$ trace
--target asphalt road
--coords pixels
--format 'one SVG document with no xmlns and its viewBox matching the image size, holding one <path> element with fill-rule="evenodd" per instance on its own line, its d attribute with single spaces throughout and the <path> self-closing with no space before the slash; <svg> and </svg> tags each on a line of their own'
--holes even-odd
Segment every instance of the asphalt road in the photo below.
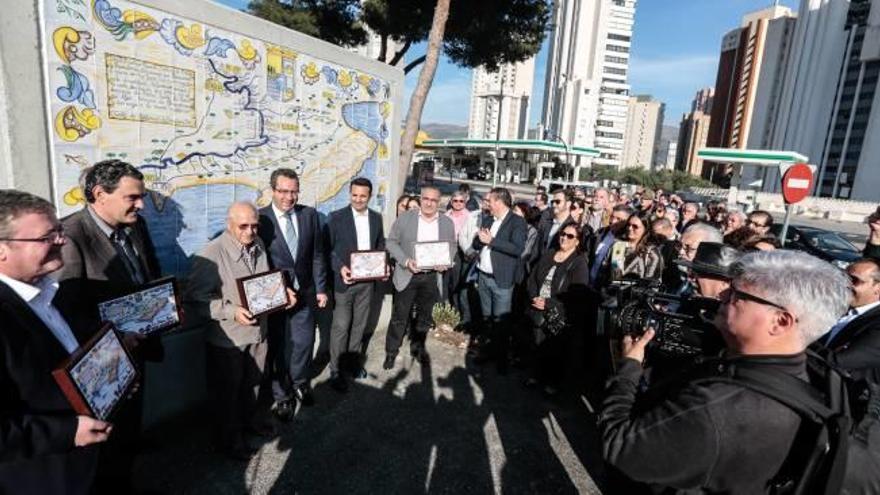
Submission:
<svg viewBox="0 0 880 495">
<path fill-rule="evenodd" d="M 294 422 L 282 426 L 279 437 L 264 441 L 250 462 L 229 461 L 212 451 L 208 431 L 210 412 L 151 433 L 153 448 L 139 457 L 135 483 L 140 490 L 168 493 L 214 494 L 269 493 L 285 494 L 338 493 L 342 494 L 415 493 L 485 494 L 489 493 L 600 494 L 595 480 L 603 478 L 594 418 L 583 399 L 573 394 L 553 401 L 524 386 L 525 372 L 514 370 L 507 376 L 498 375 L 493 367 L 481 368 L 468 363 L 463 350 L 429 339 L 428 346 L 433 361 L 425 368 L 407 357 L 399 359 L 394 371 L 382 371 L 384 329 L 371 340 L 367 367 L 369 378 L 356 382 L 344 396 L 329 388 L 326 369 L 315 383 L 316 405 L 298 410 Z"/>
</svg>

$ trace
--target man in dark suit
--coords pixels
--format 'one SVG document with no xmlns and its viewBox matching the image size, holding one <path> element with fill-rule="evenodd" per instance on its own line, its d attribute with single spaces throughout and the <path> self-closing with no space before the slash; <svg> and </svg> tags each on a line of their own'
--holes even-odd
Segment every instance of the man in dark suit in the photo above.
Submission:
<svg viewBox="0 0 880 495">
<path fill-rule="evenodd" d="M 478 280 L 478 291 L 480 298 L 483 321 L 483 334 L 489 336 L 499 371 L 505 374 L 507 367 L 507 355 L 508 343 L 511 335 L 509 321 L 514 285 L 522 280 L 523 269 L 520 257 L 524 249 L 528 228 L 524 219 L 511 211 L 512 201 L 510 192 L 504 188 L 496 187 L 489 191 L 488 199 L 491 216 L 484 219 L 476 238 L 473 242 L 473 248 L 478 254 L 477 269 L 479 273 Z"/>
<path fill-rule="evenodd" d="M 435 304 L 443 299 L 443 292 L 446 285 L 442 274 L 452 266 L 418 267 L 415 258 L 415 244 L 419 242 L 446 242 L 449 246 L 449 261 L 453 260 L 456 253 L 454 223 L 450 218 L 438 212 L 440 192 L 437 188 L 425 186 L 421 191 L 421 210 L 412 210 L 400 215 L 392 226 L 386 241 L 387 251 L 396 264 L 392 280 L 396 292 L 394 296 L 391 319 L 386 338 L 386 357 L 382 367 L 387 371 L 393 368 L 406 331 L 411 309 L 415 303 L 417 310 L 417 322 L 410 332 L 411 355 L 424 365 L 428 365 L 430 360 L 424 345 L 428 330 L 432 324 L 432 310 Z"/>
<path fill-rule="evenodd" d="M 292 420 L 296 400 L 306 407 L 315 403 L 310 388 L 310 370 L 315 339 L 315 307 L 324 308 L 328 303 L 326 272 L 322 235 L 317 212 L 314 208 L 298 204 L 300 183 L 297 173 L 293 169 L 281 168 L 271 173 L 272 204 L 261 209 L 259 234 L 265 244 L 269 257 L 270 267 L 285 270 L 297 296 L 297 303 L 292 309 L 271 315 L 269 322 L 269 362 L 274 362 L 276 380 L 273 384 L 273 393 L 276 403 L 273 410 L 282 421 Z"/>
<path fill-rule="evenodd" d="M 351 205 L 332 212 L 329 219 L 329 231 L 332 269 L 335 275 L 334 292 L 335 303 L 330 338 L 330 356 L 331 384 L 337 391 L 344 392 L 348 385 L 340 367 L 347 368 L 356 379 L 365 377 L 361 347 L 373 301 L 374 281 L 358 281 L 351 279 L 350 254 L 355 251 L 385 251 L 385 240 L 381 215 L 368 207 L 373 185 L 368 179 L 360 177 L 353 180 L 350 185 Z"/>
<path fill-rule="evenodd" d="M 834 361 L 842 368 L 848 371 L 858 380 L 865 380 L 880 387 L 880 261 L 864 257 L 848 266 L 847 271 L 853 286 L 853 296 L 850 310 L 833 326 L 824 340 L 826 347 L 832 350 Z"/>
<path fill-rule="evenodd" d="M 561 189 L 553 192 L 552 196 L 551 205 L 548 210 L 552 211 L 552 215 L 542 215 L 538 228 L 538 232 L 537 255 L 535 259 L 540 259 L 547 251 L 558 249 L 559 245 L 559 234 L 564 226 L 573 221 L 571 214 L 572 195 L 571 190 Z"/>
<path fill-rule="evenodd" d="M 84 173 L 83 192 L 87 202 L 86 207 L 61 220 L 68 240 L 61 250 L 65 266 L 56 274 L 60 285 L 55 301 L 63 315 L 76 326 L 97 328 L 99 320 L 97 303 L 131 292 L 160 276 L 160 269 L 145 221 L 138 213 L 143 209 L 145 188 L 142 173 L 130 164 L 119 160 L 106 160 L 97 163 Z M 102 448 L 98 484 L 101 491 L 112 492 L 130 488 L 132 468 L 139 441 L 143 409 L 143 390 L 139 389 L 118 412 L 115 420 L 116 432 L 110 442 Z M 160 361 L 164 354 L 159 336 L 144 338 L 135 334 L 126 334 L 126 342 L 131 345 L 144 382 L 149 381 L 144 364 L 145 360 Z"/>
<path fill-rule="evenodd" d="M 61 249 L 66 239 L 50 203 L 29 193 L 3 189 L 0 193 L 0 320 L 4 321 L 0 335 L 0 493 L 43 493 L 86 494 L 91 492 L 97 461 L 97 448 L 93 445 L 107 440 L 112 427 L 107 423 L 76 414 L 50 374 L 90 335 L 74 331 L 51 302 L 59 285 L 46 275 L 63 266 Z"/>
</svg>

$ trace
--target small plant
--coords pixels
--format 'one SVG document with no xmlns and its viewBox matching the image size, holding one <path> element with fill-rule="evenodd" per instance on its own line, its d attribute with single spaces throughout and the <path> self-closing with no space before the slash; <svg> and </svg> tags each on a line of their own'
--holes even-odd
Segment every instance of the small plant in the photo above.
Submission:
<svg viewBox="0 0 880 495">
<path fill-rule="evenodd" d="M 457 327 L 461 321 L 461 317 L 457 309 L 447 302 L 435 304 L 432 310 L 432 317 L 434 322 L 435 328 L 451 331 Z"/>
</svg>

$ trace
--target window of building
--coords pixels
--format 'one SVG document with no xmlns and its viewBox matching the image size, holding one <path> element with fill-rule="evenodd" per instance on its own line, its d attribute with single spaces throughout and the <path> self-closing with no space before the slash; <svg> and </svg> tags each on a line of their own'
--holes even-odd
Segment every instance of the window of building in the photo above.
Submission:
<svg viewBox="0 0 880 495">
<path fill-rule="evenodd" d="M 620 35 L 612 33 L 609 33 L 607 39 L 612 40 L 628 42 L 631 40 L 631 37 L 629 36 Z"/>
<path fill-rule="evenodd" d="M 621 46 L 617 45 L 607 44 L 606 46 L 606 50 L 609 51 L 623 53 L 629 53 L 629 47 Z"/>
<path fill-rule="evenodd" d="M 625 76 L 626 74 L 626 69 L 619 68 L 613 67 L 607 67 L 607 66 L 602 69 L 604 73 L 620 75 Z"/>
</svg>

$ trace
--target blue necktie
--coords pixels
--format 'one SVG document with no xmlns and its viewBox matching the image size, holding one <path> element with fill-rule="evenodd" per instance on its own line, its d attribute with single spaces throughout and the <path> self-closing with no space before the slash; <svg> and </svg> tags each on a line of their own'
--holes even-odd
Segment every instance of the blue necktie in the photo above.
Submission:
<svg viewBox="0 0 880 495">
<path fill-rule="evenodd" d="M 298 252 L 298 237 L 293 224 L 292 212 L 288 211 L 284 216 L 285 217 L 284 236 L 290 253 L 295 264 Z M 299 285 L 294 271 L 292 284 L 294 289 L 298 291 Z"/>
</svg>

